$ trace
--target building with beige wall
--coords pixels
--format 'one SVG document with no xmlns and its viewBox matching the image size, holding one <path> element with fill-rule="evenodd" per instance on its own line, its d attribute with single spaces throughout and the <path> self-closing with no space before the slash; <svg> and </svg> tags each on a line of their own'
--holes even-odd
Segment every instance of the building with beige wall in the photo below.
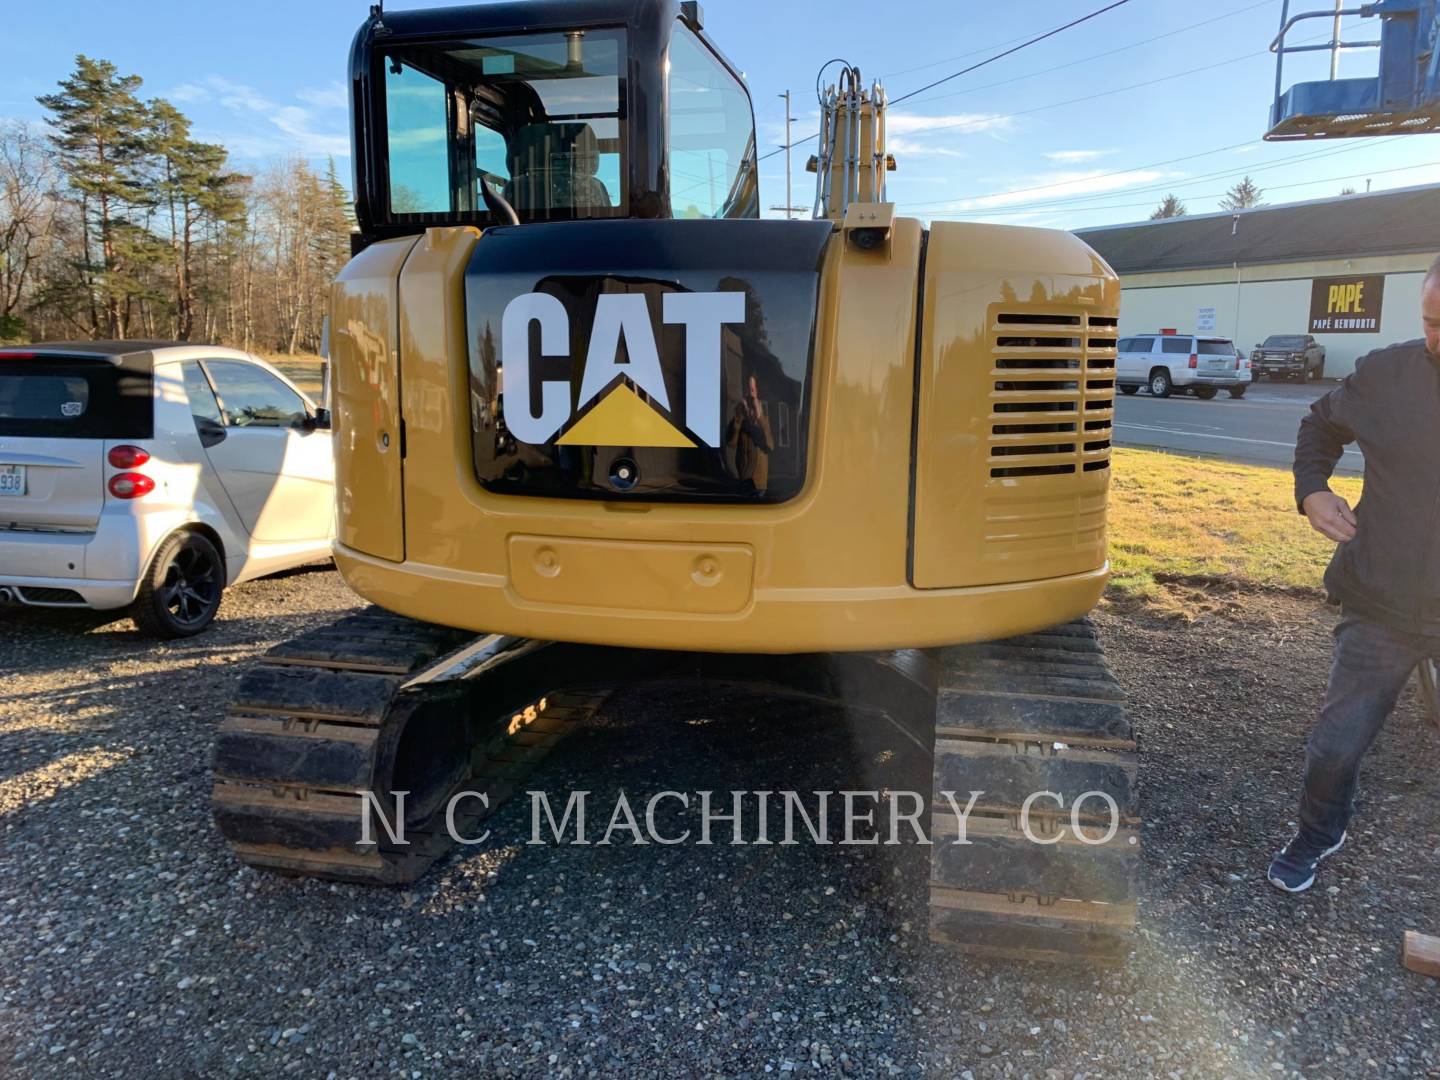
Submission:
<svg viewBox="0 0 1440 1080">
<path fill-rule="evenodd" d="M 1440 250 L 1440 184 L 1253 209 L 1104 227 L 1076 232 L 1116 269 L 1122 280 L 1121 335 L 1170 330 L 1228 336 L 1246 352 L 1270 334 L 1312 334 L 1326 349 L 1326 377 L 1341 377 L 1353 371 L 1356 358 L 1377 347 L 1420 337 L 1419 290 L 1425 271 Z"/>
</svg>

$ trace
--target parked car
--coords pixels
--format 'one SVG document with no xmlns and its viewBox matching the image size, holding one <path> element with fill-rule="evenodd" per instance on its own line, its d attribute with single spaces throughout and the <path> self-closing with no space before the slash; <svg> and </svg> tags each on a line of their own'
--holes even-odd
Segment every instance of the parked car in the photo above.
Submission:
<svg viewBox="0 0 1440 1080">
<path fill-rule="evenodd" d="M 185 344 L 85 341 L 0 349 L 0 605 L 130 611 L 141 630 L 159 637 L 189 637 L 210 625 L 226 586 L 329 556 L 333 534 L 334 471 L 328 416 L 273 367 L 242 351 Z"/>
<path fill-rule="evenodd" d="M 1229 339 L 1213 336 L 1182 334 L 1145 334 L 1120 339 L 1117 350 L 1117 384 L 1124 394 L 1134 394 L 1143 386 L 1148 388 L 1153 396 L 1164 398 L 1177 391 L 1189 391 L 1201 399 L 1210 400 L 1223 388 L 1234 398 L 1242 397 L 1251 381 L 1252 373 L 1239 351 Z"/>
<path fill-rule="evenodd" d="M 1255 377 L 1267 376 L 1273 379 L 1317 380 L 1324 377 L 1326 350 L 1310 335 L 1271 335 L 1255 347 L 1251 354 Z"/>
</svg>

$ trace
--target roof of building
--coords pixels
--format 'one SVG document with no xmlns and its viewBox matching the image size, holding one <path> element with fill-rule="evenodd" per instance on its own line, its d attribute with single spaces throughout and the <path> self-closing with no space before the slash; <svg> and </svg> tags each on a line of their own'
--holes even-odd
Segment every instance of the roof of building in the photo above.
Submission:
<svg viewBox="0 0 1440 1080">
<path fill-rule="evenodd" d="M 1120 274 L 1323 259 L 1416 253 L 1440 253 L 1440 185 L 1428 185 L 1256 208 L 1079 230 L 1075 231 Z"/>
</svg>

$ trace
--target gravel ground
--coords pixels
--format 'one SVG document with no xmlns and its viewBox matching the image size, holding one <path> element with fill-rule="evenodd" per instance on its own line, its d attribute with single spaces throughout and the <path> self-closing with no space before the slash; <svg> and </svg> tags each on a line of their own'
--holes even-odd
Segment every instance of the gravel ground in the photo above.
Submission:
<svg viewBox="0 0 1440 1080">
<path fill-rule="evenodd" d="M 1440 932 L 1440 742 L 1409 695 L 1371 758 L 1353 840 L 1307 897 L 1286 898 L 1263 884 L 1263 867 L 1292 813 L 1304 731 L 1319 698 L 1332 616 L 1314 600 L 1272 595 L 1224 598 L 1193 624 L 1137 613 L 1099 616 L 1118 673 L 1132 695 L 1145 746 L 1145 875 L 1139 948 L 1126 969 L 1103 973 L 973 961 L 932 948 L 925 936 L 926 849 L 915 846 L 530 846 L 529 803 L 512 801 L 491 820 L 492 839 L 448 860 L 410 889 L 365 889 L 259 875 L 234 862 L 208 820 L 208 766 L 213 727 L 242 667 L 262 649 L 357 604 L 329 570 L 297 573 L 235 589 L 212 631 L 188 643 L 156 647 L 134 637 L 127 622 L 5 616 L 0 629 L 6 676 L 0 687 L 0 1074 L 32 1076 L 738 1076 L 793 1072 L 974 1077 L 1440 1076 L 1440 983 L 1401 970 L 1398 946 L 1407 926 Z M 637 803 L 658 790 L 914 787 L 907 755 L 880 753 L 832 714 L 697 687 L 679 692 L 627 691 L 547 762 L 532 787 L 588 790 L 605 817 L 622 785 Z M 661 828 L 684 828 L 683 812 L 669 803 Z"/>
</svg>

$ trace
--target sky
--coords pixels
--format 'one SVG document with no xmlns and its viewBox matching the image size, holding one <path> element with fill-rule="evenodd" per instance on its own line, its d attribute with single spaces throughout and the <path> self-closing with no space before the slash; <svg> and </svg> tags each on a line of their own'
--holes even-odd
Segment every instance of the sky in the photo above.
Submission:
<svg viewBox="0 0 1440 1080">
<path fill-rule="evenodd" d="M 1227 189 L 1248 172 L 1271 204 L 1339 195 L 1346 185 L 1364 191 L 1440 182 L 1440 134 L 1275 144 L 1261 141 L 1273 92 L 1274 59 L 1266 50 L 1278 27 L 1281 0 L 1132 0 L 1107 14 L 895 105 L 889 113 L 890 150 L 899 162 L 888 193 L 904 216 L 1075 228 L 1145 219 L 1167 191 L 1176 193 L 1192 214 L 1214 212 Z M 297 153 L 322 165 L 333 156 L 343 177 L 350 168 L 344 81 L 350 39 L 369 11 L 366 0 L 260 0 L 223 4 L 205 0 L 54 0 L 46 4 L 6 3 L 7 74 L 0 86 L 0 117 L 39 121 L 44 113 L 34 100 L 71 71 L 76 52 L 107 60 L 144 79 L 143 96 L 168 98 L 193 119 L 195 137 L 227 145 L 237 166 L 249 170 Z M 839 57 L 860 67 L 866 82 L 879 77 L 893 99 L 1102 6 L 1104 0 L 1021 0 L 983 5 L 964 0 L 829 0 L 706 0 L 706 31 L 747 76 L 763 152 L 784 144 L 784 90 L 793 93 L 793 202 L 810 207 L 814 178 L 803 170 L 817 126 L 815 75 L 825 61 Z M 786 201 L 784 152 L 761 164 L 761 195 L 769 216 Z M 1285 79 L 1324 79 L 1328 52 L 1287 59 Z M 1372 50 L 1341 55 L 1341 77 L 1373 76 L 1376 53 Z M 1376 19 L 1348 18 L 1347 40 L 1374 38 Z M 1295 30 L 1297 38 L 1328 39 L 1329 20 L 1316 20 Z M 1327 7 L 1326 0 L 1299 1 L 1295 10 Z M 388 0 L 390 10 L 434 5 Z"/>
</svg>

